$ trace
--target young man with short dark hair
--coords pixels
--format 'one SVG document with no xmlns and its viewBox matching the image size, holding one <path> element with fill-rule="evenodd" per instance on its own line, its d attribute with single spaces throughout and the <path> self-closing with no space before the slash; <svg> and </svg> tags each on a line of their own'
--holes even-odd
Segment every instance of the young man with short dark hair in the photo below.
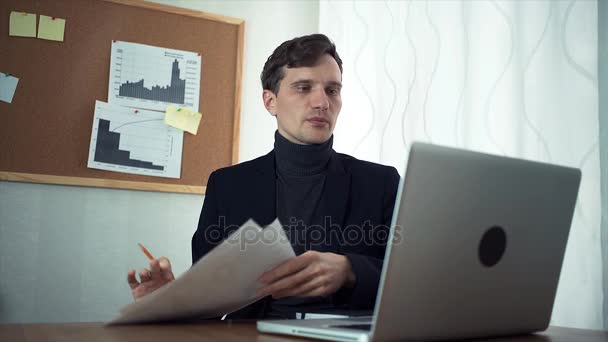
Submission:
<svg viewBox="0 0 608 342">
<path fill-rule="evenodd" d="M 268 59 L 261 74 L 263 104 L 277 120 L 274 149 L 266 155 L 250 161 L 215 171 L 210 176 L 197 230 L 192 239 L 193 264 L 201 258 L 237 228 L 251 218 L 264 227 L 279 217 L 297 256 L 260 276 L 260 280 L 266 285 L 257 292 L 263 299 L 231 314 L 229 318 L 262 318 L 271 317 L 294 318 L 296 312 L 319 311 L 326 309 L 373 309 L 377 291 L 399 177 L 394 168 L 359 160 L 332 150 L 333 132 L 341 108 L 342 62 L 333 43 L 321 33 L 292 39 L 281 44 Z M 135 279 L 135 270 L 130 271 L 128 278 L 134 298 L 140 297 L 173 280 L 169 260 L 163 258 L 150 262 L 150 270 L 140 272 L 141 283 Z"/>
</svg>

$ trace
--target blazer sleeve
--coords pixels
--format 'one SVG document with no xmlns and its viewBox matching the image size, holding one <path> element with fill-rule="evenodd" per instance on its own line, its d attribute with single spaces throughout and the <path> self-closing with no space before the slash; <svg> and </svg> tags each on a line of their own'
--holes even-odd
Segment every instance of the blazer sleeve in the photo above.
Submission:
<svg viewBox="0 0 608 342">
<path fill-rule="evenodd" d="M 194 264 L 216 246 L 223 241 L 224 235 L 223 227 L 219 226 L 224 222 L 220 218 L 218 202 L 216 191 L 216 174 L 214 171 L 210 176 L 207 185 L 206 192 L 197 228 L 192 238 L 191 244 L 192 250 L 192 263 Z"/>
<path fill-rule="evenodd" d="M 206 192 L 199 220 L 197 229 L 192 238 L 192 263 L 194 264 L 203 257 L 216 246 L 220 244 L 231 232 L 227 225 L 226 218 L 219 199 L 219 195 L 217 191 L 218 183 L 222 178 L 214 171 L 210 176 L 207 185 Z M 265 298 L 229 314 L 227 319 L 239 319 L 262 318 L 268 304 L 268 298 Z M 215 317 L 204 320 L 218 320 L 222 317 Z M 219 188 L 223 188 L 223 182 Z"/>
<path fill-rule="evenodd" d="M 344 255 L 349 259 L 353 271 L 356 276 L 356 282 L 354 287 L 349 289 L 344 288 L 337 292 L 334 300 L 339 304 L 345 304 L 351 309 L 373 309 L 377 294 L 383 264 L 385 247 L 388 241 L 381 241 L 378 246 L 374 246 L 378 251 L 375 257 L 361 254 L 349 253 Z M 396 169 L 392 167 L 384 179 L 384 193 L 382 207 L 382 227 L 390 228 L 396 195 L 400 178 Z"/>
</svg>

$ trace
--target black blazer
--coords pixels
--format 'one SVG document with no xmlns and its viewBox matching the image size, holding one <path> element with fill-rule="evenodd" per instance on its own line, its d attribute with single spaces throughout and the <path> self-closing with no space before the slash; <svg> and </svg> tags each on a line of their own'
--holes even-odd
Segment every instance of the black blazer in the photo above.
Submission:
<svg viewBox="0 0 608 342">
<path fill-rule="evenodd" d="M 373 309 L 377 291 L 399 179 L 399 175 L 395 168 L 359 160 L 347 155 L 334 152 L 330 159 L 324 188 L 319 205 L 330 221 L 325 228 L 331 230 L 337 238 L 333 239 L 330 246 L 325 246 L 324 250 L 348 256 L 357 279 L 354 288 L 340 290 L 331 298 L 334 305 L 343 305 L 351 309 Z M 271 223 L 276 219 L 276 188 L 275 155 L 273 150 L 266 155 L 253 160 L 217 170 L 210 175 L 207 185 L 206 194 L 197 229 L 192 238 L 192 256 L 193 264 L 197 261 L 249 219 L 251 218 L 263 227 Z M 263 318 L 268 307 L 268 299 L 266 298 L 233 313 L 229 318 Z"/>
</svg>

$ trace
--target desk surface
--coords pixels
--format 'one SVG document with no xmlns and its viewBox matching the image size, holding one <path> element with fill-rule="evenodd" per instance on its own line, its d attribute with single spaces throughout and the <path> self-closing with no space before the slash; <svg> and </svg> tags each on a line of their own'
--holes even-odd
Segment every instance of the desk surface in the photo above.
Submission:
<svg viewBox="0 0 608 342">
<path fill-rule="evenodd" d="M 234 321 L 232 322 L 206 322 L 195 324 L 164 324 L 121 326 L 106 327 L 101 323 L 34 324 L 14 324 L 0 325 L 0 341 L 22 342 L 55 341 L 79 341 L 113 342 L 115 341 L 138 342 L 167 341 L 172 342 L 237 341 L 265 341 L 269 342 L 292 341 L 304 341 L 304 339 L 278 335 L 259 334 L 256 329 L 255 321 Z M 591 342 L 608 341 L 608 332 L 557 327 L 550 327 L 547 331 L 538 334 L 518 337 L 501 338 L 488 340 L 494 342 L 503 342 L 507 341 L 526 342 L 546 341 L 557 342 Z"/>
</svg>

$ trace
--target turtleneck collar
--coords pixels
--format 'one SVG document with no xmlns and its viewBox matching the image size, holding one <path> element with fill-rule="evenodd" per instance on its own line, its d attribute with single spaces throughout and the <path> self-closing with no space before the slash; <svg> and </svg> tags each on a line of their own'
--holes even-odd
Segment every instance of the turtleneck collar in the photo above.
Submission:
<svg viewBox="0 0 608 342">
<path fill-rule="evenodd" d="M 300 176 L 306 176 L 318 174 L 325 170 L 333 152 L 333 135 L 325 142 L 320 144 L 306 145 L 295 144 L 283 137 L 277 130 L 275 133 L 275 142 L 274 146 L 276 166 L 278 171 L 287 175 Z"/>
</svg>

